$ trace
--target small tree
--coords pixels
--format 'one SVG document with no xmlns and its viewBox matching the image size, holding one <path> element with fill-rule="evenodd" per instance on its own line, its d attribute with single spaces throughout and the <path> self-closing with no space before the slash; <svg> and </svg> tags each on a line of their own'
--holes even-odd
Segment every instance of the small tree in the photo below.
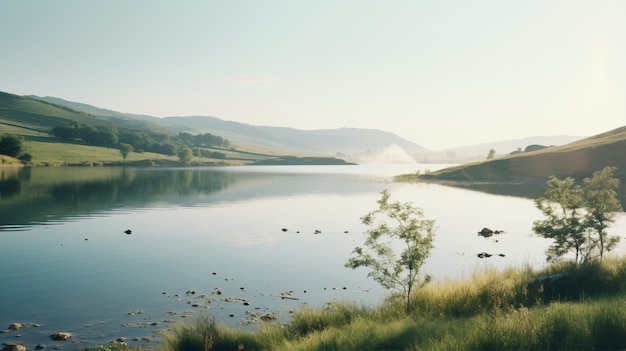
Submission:
<svg viewBox="0 0 626 351">
<path fill-rule="evenodd" d="M 435 221 L 423 219 L 423 210 L 409 203 L 389 202 L 389 191 L 383 190 L 381 199 L 377 201 L 379 208 L 361 217 L 361 222 L 370 227 L 366 232 L 365 248 L 357 247 L 353 250 L 353 255 L 344 266 L 354 269 L 360 267 L 366 267 L 372 269 L 367 275 L 387 289 L 400 289 L 403 295 L 407 312 L 410 306 L 410 301 L 413 290 L 424 285 L 430 281 L 430 275 L 420 275 L 420 269 L 428 257 L 433 246 L 433 238 L 435 234 Z M 397 254 L 395 247 L 404 248 Z"/>
<path fill-rule="evenodd" d="M 18 157 L 22 155 L 25 151 L 25 147 L 23 139 L 21 136 L 10 134 L 6 135 L 0 135 L 0 154 L 2 154 L 13 157 Z"/>
<path fill-rule="evenodd" d="M 122 156 L 124 161 L 124 165 L 126 163 L 126 159 L 127 157 L 134 149 L 131 145 L 124 143 L 120 143 L 119 146 L 120 153 Z"/>
<path fill-rule="evenodd" d="M 179 158 L 180 162 L 186 165 L 190 164 L 193 157 L 193 151 L 188 146 L 184 145 L 178 148 L 177 154 Z"/>
<path fill-rule="evenodd" d="M 622 208 L 616 196 L 615 190 L 619 185 L 619 180 L 612 177 L 614 168 L 609 167 L 594 173 L 592 178 L 583 179 L 584 187 L 574 185 L 575 180 L 570 177 L 560 180 L 552 175 L 547 182 L 548 187 L 546 191 L 547 198 L 540 198 L 535 201 L 536 207 L 541 210 L 546 219 L 533 222 L 533 230 L 538 234 L 546 238 L 554 239 L 552 246 L 548 249 L 547 256 L 548 261 L 555 261 L 570 252 L 575 253 L 575 261 L 579 264 L 583 264 L 596 257 L 603 258 L 604 253 L 612 250 L 618 243 L 619 237 L 609 236 L 606 230 L 615 220 L 615 212 Z"/>
<path fill-rule="evenodd" d="M 542 212 L 546 219 L 533 222 L 533 231 L 541 236 L 554 240 L 554 243 L 547 249 L 547 261 L 555 261 L 569 252 L 574 252 L 575 256 L 575 262 L 580 263 L 586 261 L 588 254 L 584 251 L 587 251 L 589 244 L 588 236 L 582 225 L 583 220 L 583 216 L 580 208 L 583 202 L 581 188 L 574 185 L 574 179 L 570 177 L 560 180 L 552 175 L 547 182 L 547 187 L 546 194 L 548 198 L 540 198 L 535 200 L 536 207 Z"/>
<path fill-rule="evenodd" d="M 620 238 L 616 236 L 610 237 L 605 230 L 615 222 L 615 212 L 623 210 L 618 198 L 615 190 L 619 187 L 620 183 L 619 179 L 613 178 L 614 167 L 606 167 L 601 171 L 594 172 L 592 178 L 585 178 L 583 192 L 587 214 L 586 220 L 588 226 L 594 230 L 597 235 L 599 246 L 599 254 L 601 261 L 605 251 L 609 252 L 616 246 Z"/>
<path fill-rule="evenodd" d="M 493 159 L 495 157 L 496 151 L 495 149 L 490 149 L 488 153 L 487 159 Z"/>
</svg>

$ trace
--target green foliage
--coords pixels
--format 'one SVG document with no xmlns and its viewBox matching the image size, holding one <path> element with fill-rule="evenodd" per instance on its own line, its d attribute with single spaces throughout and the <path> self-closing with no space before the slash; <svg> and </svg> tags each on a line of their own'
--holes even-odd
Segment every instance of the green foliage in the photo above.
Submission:
<svg viewBox="0 0 626 351">
<path fill-rule="evenodd" d="M 383 190 L 381 199 L 377 201 L 380 207 L 361 218 L 362 223 L 369 226 L 364 244 L 365 248 L 356 247 L 353 252 L 354 256 L 349 259 L 344 266 L 354 269 L 360 267 L 366 267 L 372 269 L 367 275 L 387 289 L 399 288 L 405 300 L 407 310 L 409 309 L 411 296 L 414 288 L 425 285 L 430 280 L 430 276 L 421 274 L 420 269 L 428 257 L 433 246 L 432 242 L 435 234 L 434 220 L 423 219 L 423 210 L 409 203 L 389 202 L 389 191 Z M 402 246 L 402 251 L 398 254 L 394 248 L 394 243 Z"/>
<path fill-rule="evenodd" d="M 609 236 L 606 230 L 615 220 L 615 212 L 621 210 L 621 205 L 617 199 L 615 190 L 619 185 L 619 180 L 612 177 L 614 168 L 607 167 L 600 171 L 594 173 L 592 178 L 584 178 L 584 188 L 574 184 L 575 180 L 570 177 L 560 180 L 553 175 L 547 182 L 546 198 L 540 198 L 535 201 L 535 205 L 543 214 L 546 219 L 533 222 L 533 230 L 541 236 L 554 240 L 547 253 L 547 261 L 555 261 L 570 253 L 574 253 L 575 262 L 583 264 L 597 257 L 602 258 L 604 253 L 612 250 L 618 242 L 619 238 L 615 236 Z"/>
<path fill-rule="evenodd" d="M 490 149 L 488 153 L 487 159 L 489 160 L 494 158 L 496 153 L 496 150 L 494 149 Z"/>
<path fill-rule="evenodd" d="M 616 168 L 610 167 L 606 167 L 602 171 L 594 172 L 592 178 L 584 178 L 583 196 L 585 200 L 585 206 L 587 213 L 586 219 L 588 224 L 596 233 L 599 244 L 599 251 L 600 259 L 602 259 L 603 253 L 611 251 L 618 243 L 619 237 L 609 237 L 606 230 L 615 220 L 615 212 L 622 211 L 622 206 L 617 198 L 617 194 L 615 190 L 619 187 L 620 181 L 612 176 Z"/>
<path fill-rule="evenodd" d="M 125 163 L 128 156 L 134 149 L 131 145 L 123 143 L 121 143 L 117 146 L 119 146 L 120 153 L 122 156 Z"/>
<path fill-rule="evenodd" d="M 97 126 L 99 127 L 89 124 L 82 124 L 75 121 L 65 122 L 56 126 L 51 129 L 50 134 L 51 135 L 64 141 L 81 140 L 89 145 L 107 146 L 111 146 L 118 142 L 118 134 L 117 129 L 114 125 Z"/>
<path fill-rule="evenodd" d="M 0 135 L 0 154 L 1 154 L 13 157 L 19 157 L 23 154 L 25 150 L 24 139 L 17 135 L 7 134 L 9 135 Z"/>
<path fill-rule="evenodd" d="M 184 145 L 178 148 L 177 155 L 181 163 L 188 165 L 190 164 L 193 158 L 193 152 L 188 146 Z"/>
<path fill-rule="evenodd" d="M 229 141 L 219 136 L 214 135 L 209 133 L 194 135 L 188 133 L 180 132 L 179 137 L 183 142 L 186 145 L 190 147 L 222 147 L 226 148 L 230 146 Z"/>
</svg>

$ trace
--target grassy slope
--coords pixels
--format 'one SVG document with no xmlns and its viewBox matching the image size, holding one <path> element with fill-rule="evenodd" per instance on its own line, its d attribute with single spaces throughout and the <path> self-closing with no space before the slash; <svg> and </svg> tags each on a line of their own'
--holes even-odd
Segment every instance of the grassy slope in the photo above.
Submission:
<svg viewBox="0 0 626 351">
<path fill-rule="evenodd" d="M 431 173 L 422 177 L 426 179 L 454 181 L 491 181 L 495 182 L 536 181 L 545 182 L 549 176 L 554 175 L 560 178 L 570 176 L 578 179 L 591 176 L 593 172 L 608 166 L 613 166 L 618 168 L 615 174 L 617 178 L 626 179 L 626 126 L 617 129 L 562 146 L 475 163 L 448 168 Z"/>
<path fill-rule="evenodd" d="M 378 308 L 371 309 L 343 303 L 331 304 L 319 311 L 304 307 L 292 314 L 290 323 L 285 326 L 271 324 L 252 332 L 225 328 L 208 319 L 201 319 L 195 324 L 182 324 L 165 334 L 164 350 L 190 350 L 213 349 L 280 350 L 426 350 L 478 349 L 482 350 L 557 349 L 626 349 L 626 313 L 622 308 L 626 295 L 626 259 L 615 258 L 582 266 L 567 264 L 557 264 L 536 272 L 527 268 L 506 270 L 502 272 L 486 271 L 477 274 L 467 281 L 446 282 L 419 289 L 413 297 L 413 312 L 406 315 L 402 302 L 392 299 Z M 544 279 L 561 273 L 561 279 Z"/>
<path fill-rule="evenodd" d="M 26 149 L 33 157 L 33 165 L 89 165 L 120 164 L 124 161 L 117 149 L 77 144 L 63 143 L 47 134 L 53 127 L 63 122 L 72 121 L 93 125 L 111 125 L 113 120 L 104 120 L 88 113 L 76 111 L 70 108 L 26 97 L 0 92 L 0 134 L 14 134 L 24 136 Z M 227 155 L 227 159 L 223 160 L 210 158 L 194 157 L 193 163 L 200 165 L 233 165 L 252 164 L 286 156 L 309 157 L 317 155 L 266 149 L 249 145 L 242 145 L 234 144 L 234 149 L 207 148 L 208 150 L 220 152 Z M 126 161 L 130 164 L 146 165 L 163 164 L 178 164 L 178 157 L 150 153 L 137 153 L 131 152 Z M 149 129 L 156 132 L 166 133 L 164 129 L 143 121 L 134 121 L 123 120 L 119 127 L 136 128 L 142 130 Z"/>
</svg>

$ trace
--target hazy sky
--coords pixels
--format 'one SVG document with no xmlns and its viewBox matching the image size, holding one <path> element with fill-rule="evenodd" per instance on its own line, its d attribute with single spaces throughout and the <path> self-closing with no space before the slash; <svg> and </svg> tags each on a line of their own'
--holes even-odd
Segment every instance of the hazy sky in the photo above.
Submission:
<svg viewBox="0 0 626 351">
<path fill-rule="evenodd" d="M 0 91 L 23 95 L 53 96 L 122 112 L 160 116 L 208 115 L 243 123 L 313 129 L 348 127 L 385 129 L 433 150 L 457 146 L 540 135 L 591 135 L 626 125 L 626 1 L 526 0 L 472 1 L 268 0 L 249 1 L 61 0 L 1 0 L 0 5 Z"/>
</svg>

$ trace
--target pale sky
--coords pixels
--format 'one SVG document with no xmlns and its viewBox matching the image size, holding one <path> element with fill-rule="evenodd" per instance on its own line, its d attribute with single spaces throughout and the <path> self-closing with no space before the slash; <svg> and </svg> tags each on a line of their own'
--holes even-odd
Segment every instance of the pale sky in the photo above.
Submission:
<svg viewBox="0 0 626 351">
<path fill-rule="evenodd" d="M 52 96 L 122 112 L 152 115 L 156 117 L 202 115 L 257 125 L 283 126 L 304 129 L 325 129 L 345 127 L 372 128 L 389 131 L 430 149 L 439 150 L 451 147 L 543 135 L 592 135 L 626 125 L 626 1 L 530 0 L 383 1 L 379 0 L 249 0 L 198 1 L 106 0 L 1 0 L 0 5 L 0 91 L 21 95 Z"/>
</svg>

